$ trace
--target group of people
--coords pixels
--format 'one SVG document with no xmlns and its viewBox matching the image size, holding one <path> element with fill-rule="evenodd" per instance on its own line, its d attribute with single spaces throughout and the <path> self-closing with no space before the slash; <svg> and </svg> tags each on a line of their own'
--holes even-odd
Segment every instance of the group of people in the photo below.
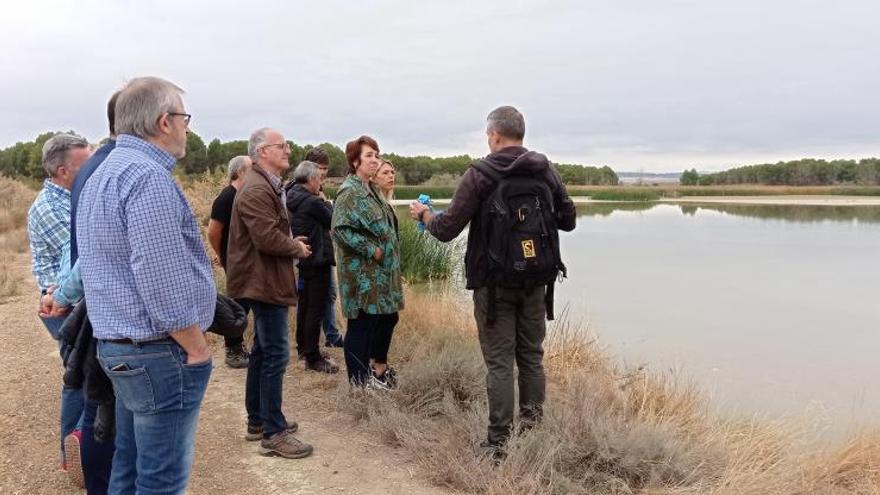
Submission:
<svg viewBox="0 0 880 495">
<path fill-rule="evenodd" d="M 189 122 L 181 88 L 161 78 L 144 77 L 131 80 L 108 101 L 109 141 L 93 153 L 87 140 L 68 134 L 56 134 L 43 146 L 43 165 L 49 177 L 29 212 L 28 227 L 34 271 L 40 291 L 40 318 L 67 357 L 72 314 L 87 315 L 74 347 L 90 346 L 96 371 L 112 386 L 112 416 L 107 420 L 107 401 L 96 396 L 85 371 L 87 386 L 76 389 L 68 378 L 74 359 L 67 360 L 61 404 L 62 466 L 92 493 L 183 493 L 193 461 L 197 419 L 213 365 L 205 333 L 215 319 L 219 298 L 197 221 L 172 173 L 176 161 L 184 156 Z M 247 367 L 245 440 L 260 441 L 261 453 L 297 459 L 312 454 L 313 447 L 294 436 L 300 427 L 282 412 L 283 380 L 290 357 L 288 310 L 296 304 L 296 350 L 308 371 L 336 374 L 340 367 L 319 348 L 322 326 L 327 346 L 342 346 L 348 381 L 353 388 L 394 389 L 399 378 L 388 362 L 388 353 L 404 299 L 400 268 L 399 221 L 392 207 L 395 167 L 381 157 L 377 140 L 364 135 L 346 144 L 347 174 L 332 203 L 322 191 L 330 159 L 322 149 L 313 147 L 284 184 L 291 148 L 279 130 L 265 127 L 250 134 L 247 156 L 233 157 L 228 166 L 229 184 L 214 201 L 206 237 L 226 275 L 226 295 L 254 318 L 254 338 L 249 352 L 242 337 L 226 336 L 226 363 L 233 368 Z M 528 428 L 540 422 L 544 401 L 543 342 L 546 318 L 552 319 L 553 281 L 566 273 L 559 256 L 557 231 L 575 227 L 575 209 L 558 174 L 544 155 L 523 148 L 524 118 L 515 108 L 504 106 L 488 114 L 487 137 L 491 153 L 466 171 L 447 211 L 438 213 L 415 201 L 410 206 L 410 217 L 425 224 L 426 232 L 442 241 L 451 241 L 470 223 L 465 269 L 468 289 L 474 290 L 474 313 L 488 373 L 489 431 L 481 447 L 489 456 L 500 457 L 514 426 L 514 362 L 519 370 L 519 428 Z M 336 327 L 334 307 L 338 295 L 347 324 L 344 337 Z M 89 353 L 75 365 L 90 366 Z M 108 420 L 115 435 L 106 439 Z"/>
</svg>

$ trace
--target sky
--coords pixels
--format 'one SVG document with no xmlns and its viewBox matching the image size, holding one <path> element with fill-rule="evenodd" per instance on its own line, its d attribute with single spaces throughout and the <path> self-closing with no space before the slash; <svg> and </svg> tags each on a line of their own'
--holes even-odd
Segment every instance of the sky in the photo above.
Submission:
<svg viewBox="0 0 880 495">
<path fill-rule="evenodd" d="M 298 144 L 331 142 L 340 146 L 363 133 L 376 137 L 384 153 L 441 155 L 486 155 L 485 118 L 493 108 L 510 103 L 522 111 L 526 119 L 526 146 L 543 152 L 555 162 L 607 166 L 619 171 L 678 172 L 689 167 L 708 172 L 738 165 L 802 158 L 860 158 L 880 155 L 880 29 L 875 28 L 880 6 L 876 0 L 594 1 L 325 1 L 315 2 L 247 1 L 52 1 L 4 2 L 0 31 L 0 147 L 31 140 L 44 131 L 73 129 L 96 143 L 106 135 L 105 101 L 130 78 L 147 75 L 165 77 L 185 89 L 186 108 L 193 116 L 191 128 L 204 139 L 246 139 L 252 130 L 270 125 Z"/>
</svg>

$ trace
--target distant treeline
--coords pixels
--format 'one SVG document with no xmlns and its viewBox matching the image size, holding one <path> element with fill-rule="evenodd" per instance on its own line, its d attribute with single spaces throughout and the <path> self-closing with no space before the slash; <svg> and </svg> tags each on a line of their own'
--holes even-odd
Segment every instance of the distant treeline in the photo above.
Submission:
<svg viewBox="0 0 880 495">
<path fill-rule="evenodd" d="M 398 183 L 416 185 L 436 178 L 445 183 L 456 181 L 476 158 L 465 155 L 438 158 L 425 156 L 409 157 L 388 153 L 382 155 L 394 163 L 398 176 Z M 215 138 L 206 145 L 200 136 L 194 132 L 189 132 L 187 140 L 186 156 L 179 161 L 178 170 L 185 175 L 198 175 L 224 168 L 232 157 L 247 154 L 247 140 L 238 140 L 223 142 Z M 0 151 L 0 174 L 18 178 L 22 177 L 40 179 L 45 176 L 41 163 L 41 152 L 43 144 L 55 133 L 48 132 L 39 135 L 34 141 L 17 143 Z M 618 185 L 618 176 L 607 166 L 601 168 L 561 163 L 558 167 L 565 183 L 575 185 Z M 325 150 L 330 158 L 330 176 L 344 176 L 348 169 L 344 151 L 333 143 L 323 143 L 316 146 Z M 314 145 L 301 145 L 290 141 L 291 151 L 289 160 L 292 165 L 298 164 Z"/>
<path fill-rule="evenodd" d="M 871 185 L 880 185 L 880 158 L 867 158 L 860 160 L 837 160 L 805 159 L 769 164 L 762 164 L 739 167 L 716 173 L 701 175 L 694 169 L 687 170 L 681 175 L 681 185 L 717 185 L 752 184 L 802 186 L 844 185 L 848 184 Z"/>
</svg>

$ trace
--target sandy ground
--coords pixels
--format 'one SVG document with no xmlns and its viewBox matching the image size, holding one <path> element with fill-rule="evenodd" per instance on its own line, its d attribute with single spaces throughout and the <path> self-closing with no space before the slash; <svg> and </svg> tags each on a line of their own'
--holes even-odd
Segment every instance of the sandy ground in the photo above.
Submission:
<svg viewBox="0 0 880 495">
<path fill-rule="evenodd" d="M 857 196 L 819 195 L 782 195 L 778 196 L 699 196 L 675 198 L 663 198 L 657 201 L 667 203 L 716 203 L 739 204 L 768 205 L 836 206 L 880 206 L 880 197 Z M 572 200 L 577 204 L 600 203 L 620 203 L 623 201 L 599 201 L 583 196 L 573 196 Z M 393 200 L 392 204 L 399 206 L 411 204 L 412 200 Z M 431 202 L 438 205 L 450 204 L 451 199 L 436 199 Z"/>
<path fill-rule="evenodd" d="M 214 370 L 201 411 L 194 463 L 188 493 L 203 494 L 434 494 L 444 493 L 418 478 L 402 453 L 380 444 L 336 407 L 338 385 L 343 375 L 328 376 L 305 372 L 299 365 L 290 365 L 285 378 L 285 410 L 288 418 L 300 422 L 300 439 L 315 445 L 315 453 L 309 458 L 298 460 L 264 457 L 257 454 L 258 444 L 243 440 L 246 421 L 243 398 L 245 370 L 234 370 L 224 366 L 222 340 L 211 335 L 214 340 Z M 0 334 L 3 343 L 0 355 L 0 427 L 0 494 L 52 494 L 85 493 L 71 486 L 68 477 L 58 469 L 58 413 L 61 378 L 61 363 L 54 343 L 36 315 L 36 288 L 29 270 L 29 255 L 21 254 L 6 260 L 21 279 L 20 295 L 7 300 L 0 307 L 3 323 Z M 333 349 L 336 362 L 341 362 L 340 351 Z"/>
</svg>

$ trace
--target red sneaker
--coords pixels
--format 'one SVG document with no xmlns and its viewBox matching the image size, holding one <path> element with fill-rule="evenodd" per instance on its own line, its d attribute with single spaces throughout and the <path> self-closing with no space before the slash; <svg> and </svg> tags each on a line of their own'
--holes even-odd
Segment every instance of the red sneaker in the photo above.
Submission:
<svg viewBox="0 0 880 495">
<path fill-rule="evenodd" d="M 80 449 L 82 434 L 81 430 L 75 430 L 64 438 L 64 457 L 62 461 L 62 469 L 69 474 L 74 485 L 80 488 L 84 488 L 84 477 L 81 462 L 81 453 Z"/>
</svg>

